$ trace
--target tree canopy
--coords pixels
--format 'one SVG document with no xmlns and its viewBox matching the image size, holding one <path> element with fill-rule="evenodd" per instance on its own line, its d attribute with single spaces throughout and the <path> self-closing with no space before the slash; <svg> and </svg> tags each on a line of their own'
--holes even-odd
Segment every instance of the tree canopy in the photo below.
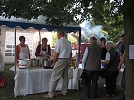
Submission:
<svg viewBox="0 0 134 100">
<path fill-rule="evenodd" d="M 94 18 L 95 25 L 100 24 L 104 25 L 103 26 L 103 30 L 109 31 L 108 32 L 110 36 L 110 40 L 111 39 L 115 41 L 119 39 L 115 38 L 115 35 L 119 35 L 123 33 L 123 14 L 122 16 L 123 10 L 123 5 L 124 1 L 122 0 L 65 0 L 64 2 L 61 0 L 18 0 L 1 0 L 0 3 L 0 15 L 10 18 L 12 16 L 16 17 L 17 18 L 33 19 L 37 19 L 39 15 L 44 15 L 46 18 L 45 22 L 50 25 L 62 26 L 68 24 L 72 22 L 77 23 L 79 24 L 85 20 L 89 20 L 92 18 Z"/>
<path fill-rule="evenodd" d="M 22 17 L 20 18 L 32 19 L 30 18 L 37 19 L 37 18 L 39 15 L 43 15 L 47 17 L 46 21 L 48 24 L 59 25 L 68 24 L 71 22 L 81 23 L 82 22 L 85 20 L 89 20 L 92 16 L 95 19 L 101 19 L 100 22 L 104 23 L 111 22 L 111 20 L 115 21 L 115 19 L 119 20 L 118 19 L 117 17 L 121 15 L 121 10 L 122 6 L 121 5 L 123 1 L 117 2 L 119 0 L 113 0 L 111 3 L 110 0 L 70 0 L 65 0 L 64 2 L 61 0 L 21 0 L 1 0 L 0 2 L 1 11 L 1 15 L 5 17 L 9 17 L 13 16 L 18 18 Z"/>
</svg>

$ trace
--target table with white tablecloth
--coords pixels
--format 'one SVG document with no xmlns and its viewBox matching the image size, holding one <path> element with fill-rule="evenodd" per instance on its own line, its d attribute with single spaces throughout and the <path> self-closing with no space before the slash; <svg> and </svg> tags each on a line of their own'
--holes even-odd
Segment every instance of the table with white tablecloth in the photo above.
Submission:
<svg viewBox="0 0 134 100">
<path fill-rule="evenodd" d="M 28 94 L 32 94 L 39 93 L 47 92 L 49 89 L 49 85 L 53 69 L 45 69 L 41 67 L 42 68 L 34 68 L 18 69 L 17 67 L 16 74 L 14 80 L 15 80 L 15 84 L 14 91 L 15 97 L 19 95 L 24 95 L 24 96 Z M 78 81 L 80 77 L 82 70 L 83 69 L 77 69 L 79 68 L 73 69 L 74 68 L 69 68 L 69 72 L 68 70 L 69 76 L 69 82 L 68 89 L 78 89 Z M 62 78 L 61 78 L 57 86 L 56 90 L 61 90 L 62 82 Z M 16 71 L 14 70 L 15 68 L 13 67 L 9 70 Z"/>
</svg>

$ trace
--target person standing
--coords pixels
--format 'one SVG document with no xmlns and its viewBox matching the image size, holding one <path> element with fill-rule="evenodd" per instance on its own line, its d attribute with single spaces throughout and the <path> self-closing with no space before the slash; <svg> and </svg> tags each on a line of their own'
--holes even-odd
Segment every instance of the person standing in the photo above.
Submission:
<svg viewBox="0 0 134 100">
<path fill-rule="evenodd" d="M 47 45 L 48 39 L 46 38 L 42 38 L 42 44 L 39 44 L 36 49 L 35 55 L 37 58 L 37 60 L 38 58 L 41 66 L 43 63 L 43 59 L 49 59 L 51 55 L 51 50 L 50 45 Z"/>
<path fill-rule="evenodd" d="M 121 81 L 121 85 L 124 90 L 123 98 L 122 96 L 119 100 L 125 100 L 125 78 L 126 76 L 125 71 L 125 67 L 124 69 Z M 122 63 L 126 62 L 125 61 L 125 51 L 120 60 L 120 62 L 118 66 L 118 70 L 122 69 L 121 68 Z"/>
<path fill-rule="evenodd" d="M 84 51 L 83 62 L 84 68 L 82 69 L 85 69 L 85 94 L 86 98 L 91 98 L 89 97 L 96 98 L 97 94 L 97 84 L 98 86 L 97 82 L 98 84 L 99 73 L 101 69 L 101 54 L 102 50 L 101 48 L 97 43 L 97 38 L 93 36 L 93 37 L 90 38 L 90 45 L 87 47 L 86 48 L 85 53 Z M 90 93 L 91 81 L 92 79 L 92 88 Z"/>
<path fill-rule="evenodd" d="M 72 56 L 72 48 L 70 42 L 64 37 L 65 33 L 62 31 L 58 31 L 57 34 L 57 38 L 59 39 L 56 46 L 55 51 L 53 62 L 52 67 L 53 65 L 53 70 L 51 79 L 49 87 L 49 91 L 48 94 L 43 96 L 45 98 L 53 98 L 54 96 L 55 90 L 57 85 L 60 78 L 62 77 L 63 80 L 61 92 L 59 94 L 63 95 L 65 96 L 67 92 L 68 86 L 68 70 L 70 66 L 70 60 Z"/>
<path fill-rule="evenodd" d="M 109 51 L 106 53 L 106 57 L 105 60 L 101 61 L 105 64 L 106 64 L 105 68 L 107 71 L 107 75 L 105 79 L 106 81 L 106 96 L 108 97 L 112 96 L 113 98 L 116 94 L 116 79 L 119 73 L 118 69 L 118 65 L 120 61 L 120 56 L 119 52 L 117 52 L 114 48 L 114 43 L 112 41 L 108 41 L 106 44 L 106 49 Z"/>
<path fill-rule="evenodd" d="M 30 59 L 30 53 L 29 48 L 27 44 L 25 44 L 25 37 L 24 36 L 20 36 L 19 38 L 20 44 L 19 43 L 16 47 L 16 64 L 18 64 L 18 60 L 23 59 Z"/>
<path fill-rule="evenodd" d="M 106 40 L 103 36 L 101 39 L 100 37 L 100 45 L 102 49 L 101 58 L 101 60 L 105 60 L 106 55 L 107 51 L 106 46 Z M 105 82 L 106 84 L 105 79 L 104 77 L 103 79 L 101 79 L 103 83 L 103 86 L 106 87 L 106 86 Z M 103 62 L 101 65 L 101 68 L 104 68 L 105 64 Z"/>
</svg>

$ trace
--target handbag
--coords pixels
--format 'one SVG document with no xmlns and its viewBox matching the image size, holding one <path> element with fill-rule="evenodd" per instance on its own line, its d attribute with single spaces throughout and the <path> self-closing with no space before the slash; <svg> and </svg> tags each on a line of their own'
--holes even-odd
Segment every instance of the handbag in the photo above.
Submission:
<svg viewBox="0 0 134 100">
<path fill-rule="evenodd" d="M 106 78 L 108 70 L 109 70 L 115 60 L 115 59 L 117 55 L 117 50 L 114 58 L 113 61 L 108 64 L 104 66 L 105 67 L 101 69 L 100 73 L 100 77 L 105 78 Z"/>
<path fill-rule="evenodd" d="M 0 88 L 7 86 L 6 85 L 6 81 L 3 77 L 2 79 L 2 74 L 0 73 L 1 74 L 0 77 L 1 75 L 0 80 Z"/>
<path fill-rule="evenodd" d="M 4 78 L 0 78 L 0 88 L 7 86 L 6 85 L 6 80 Z"/>
</svg>

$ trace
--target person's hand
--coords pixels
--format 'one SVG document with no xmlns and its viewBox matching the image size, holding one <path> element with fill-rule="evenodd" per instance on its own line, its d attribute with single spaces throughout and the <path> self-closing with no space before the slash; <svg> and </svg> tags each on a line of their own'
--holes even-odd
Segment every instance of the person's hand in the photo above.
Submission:
<svg viewBox="0 0 134 100">
<path fill-rule="evenodd" d="M 46 59 L 50 59 L 50 56 L 48 55 L 47 54 Z"/>
<path fill-rule="evenodd" d="M 16 66 L 18 69 L 19 67 L 19 63 L 17 61 Z"/>
<path fill-rule="evenodd" d="M 101 60 L 101 63 L 105 63 L 105 60 Z"/>
<path fill-rule="evenodd" d="M 122 69 L 121 68 L 121 65 L 118 65 L 118 70 Z"/>
<path fill-rule="evenodd" d="M 40 52 L 40 55 L 44 54 L 42 53 L 44 52 Z"/>
<path fill-rule="evenodd" d="M 54 67 L 55 63 L 52 63 L 51 67 Z"/>
<path fill-rule="evenodd" d="M 72 64 L 70 64 L 69 68 L 73 67 L 72 66 Z"/>
</svg>

